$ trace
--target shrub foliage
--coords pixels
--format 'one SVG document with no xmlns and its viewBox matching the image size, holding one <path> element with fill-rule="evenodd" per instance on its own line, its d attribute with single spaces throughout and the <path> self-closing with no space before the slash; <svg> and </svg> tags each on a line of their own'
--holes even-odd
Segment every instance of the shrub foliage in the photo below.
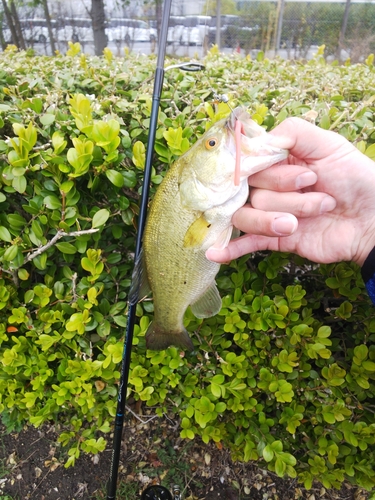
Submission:
<svg viewBox="0 0 375 500">
<path fill-rule="evenodd" d="M 0 284 L 0 409 L 3 422 L 10 431 L 27 422 L 37 427 L 50 420 L 59 422 L 60 440 L 68 448 L 67 466 L 72 465 L 81 452 L 94 453 L 103 450 L 114 419 L 130 282 L 138 206 L 150 114 L 155 59 L 142 56 L 113 57 L 109 50 L 100 58 L 85 57 L 73 44 L 68 55 L 49 58 L 8 50 L 0 60 L 1 189 L 0 194 L 1 279 Z M 345 479 L 370 490 L 375 486 L 375 315 L 356 265 L 347 262 L 320 266 L 288 254 L 258 253 L 223 266 L 217 279 L 223 300 L 222 311 L 214 318 L 199 321 L 188 310 L 185 321 L 197 351 L 186 355 L 173 347 L 160 352 L 146 350 L 144 336 L 152 315 L 152 300 L 138 304 L 128 395 L 154 411 L 180 419 L 181 437 L 188 439 L 200 438 L 231 449 L 234 460 L 253 460 L 282 476 L 297 477 L 308 488 L 316 478 L 326 487 L 339 487 Z M 151 192 L 158 186 L 168 165 L 202 134 L 214 119 L 230 110 L 222 103 L 214 115 L 213 92 L 229 94 L 232 104 L 248 107 L 254 118 L 268 129 L 289 116 L 303 116 L 324 128 L 338 131 L 371 157 L 375 156 L 374 121 L 375 72 L 372 55 L 362 65 L 326 65 L 321 52 L 309 63 L 244 58 L 219 56 L 214 50 L 207 55 L 205 73 L 191 75 L 174 69 L 166 73 L 158 124 Z"/>
</svg>

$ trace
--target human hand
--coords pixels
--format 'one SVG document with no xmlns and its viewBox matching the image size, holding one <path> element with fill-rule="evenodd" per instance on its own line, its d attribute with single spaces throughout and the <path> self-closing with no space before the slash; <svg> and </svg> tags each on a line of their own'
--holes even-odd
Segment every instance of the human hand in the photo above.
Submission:
<svg viewBox="0 0 375 500">
<path fill-rule="evenodd" d="M 285 163 L 273 166 L 250 177 L 250 202 L 235 213 L 232 219 L 234 226 L 246 234 L 231 241 L 226 249 L 211 248 L 205 253 L 208 259 L 218 262 L 227 262 L 245 254 L 261 250 L 272 250 L 295 253 L 318 263 L 327 263 L 343 261 L 355 261 L 361 266 L 375 244 L 375 163 L 339 134 L 321 129 L 299 118 L 288 118 L 269 133 L 269 140 L 272 145 L 290 150 L 290 155 Z"/>
</svg>

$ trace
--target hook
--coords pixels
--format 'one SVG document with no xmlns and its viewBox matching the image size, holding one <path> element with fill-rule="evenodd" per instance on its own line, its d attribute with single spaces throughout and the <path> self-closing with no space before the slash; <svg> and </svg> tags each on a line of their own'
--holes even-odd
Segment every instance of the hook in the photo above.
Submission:
<svg viewBox="0 0 375 500">
<path fill-rule="evenodd" d="M 218 103 L 222 103 L 220 102 L 227 104 L 230 110 L 233 111 L 233 109 L 229 103 L 229 97 L 225 94 L 218 94 L 214 92 L 213 99 Z"/>
</svg>

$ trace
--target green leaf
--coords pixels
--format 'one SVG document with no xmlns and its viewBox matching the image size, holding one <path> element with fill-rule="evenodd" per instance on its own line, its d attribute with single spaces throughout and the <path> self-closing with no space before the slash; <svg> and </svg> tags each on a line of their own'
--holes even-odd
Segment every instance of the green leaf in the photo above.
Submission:
<svg viewBox="0 0 375 500">
<path fill-rule="evenodd" d="M 48 126 L 52 124 L 55 120 L 55 115 L 53 114 L 47 113 L 41 116 L 40 117 L 40 121 L 43 126 Z"/>
<path fill-rule="evenodd" d="M 77 252 L 77 248 L 75 246 L 68 242 L 58 242 L 60 243 L 56 243 L 56 246 L 62 253 L 72 255 L 76 253 Z"/>
<path fill-rule="evenodd" d="M 362 362 L 362 367 L 367 371 L 371 372 L 375 372 L 375 363 L 372 361 L 366 360 Z"/>
<path fill-rule="evenodd" d="M 210 386 L 212 394 L 217 398 L 220 398 L 222 393 L 221 391 L 221 387 L 218 385 L 212 382 Z"/>
<path fill-rule="evenodd" d="M 145 165 L 145 148 L 144 144 L 140 141 L 136 141 L 134 145 L 133 146 L 133 155 L 132 159 L 135 166 L 139 169 L 143 170 Z"/>
<path fill-rule="evenodd" d="M 365 155 L 372 159 L 373 160 L 375 160 L 375 144 L 371 144 L 365 151 Z"/>
<path fill-rule="evenodd" d="M 124 178 L 121 173 L 115 170 L 111 169 L 107 170 L 106 170 L 105 174 L 112 184 L 119 188 L 123 187 L 124 183 Z"/>
<path fill-rule="evenodd" d="M 276 474 L 280 477 L 282 477 L 285 475 L 286 469 L 286 464 L 282 459 L 278 457 L 275 462 L 275 470 Z"/>
<path fill-rule="evenodd" d="M 60 200 L 54 195 L 49 195 L 44 198 L 44 203 L 48 209 L 54 210 L 56 209 L 60 209 L 62 205 Z"/>
<path fill-rule="evenodd" d="M 10 261 L 14 260 L 17 255 L 18 251 L 18 247 L 17 245 L 13 245 L 9 247 L 8 247 L 4 253 L 3 256 L 3 260 L 6 261 Z"/>
<path fill-rule="evenodd" d="M 26 269 L 22 269 L 22 268 L 18 270 L 18 275 L 19 279 L 23 280 L 24 281 L 28 280 L 30 276 L 29 272 Z"/>
<path fill-rule="evenodd" d="M 262 454 L 264 459 L 267 461 L 265 462 L 270 462 L 273 460 L 274 456 L 274 452 L 269 444 L 263 450 Z"/>
<path fill-rule="evenodd" d="M 6 227 L 2 226 L 0 226 L 0 239 L 7 242 L 11 242 L 12 240 L 12 239 L 11 235 L 9 231 Z"/>
<path fill-rule="evenodd" d="M 12 182 L 12 186 L 17 192 L 22 194 L 23 193 L 26 191 L 27 184 L 26 177 L 23 175 L 19 176 L 17 176 L 13 178 Z"/>
<path fill-rule="evenodd" d="M 92 226 L 93 228 L 97 228 L 104 225 L 108 219 L 110 214 L 110 212 L 106 209 L 102 209 L 95 213 L 95 214 L 92 221 Z"/>
<path fill-rule="evenodd" d="M 52 146 L 53 144 L 55 154 L 58 155 L 62 153 L 66 147 L 67 143 L 62 132 L 58 131 L 55 131 L 52 136 Z"/>
</svg>

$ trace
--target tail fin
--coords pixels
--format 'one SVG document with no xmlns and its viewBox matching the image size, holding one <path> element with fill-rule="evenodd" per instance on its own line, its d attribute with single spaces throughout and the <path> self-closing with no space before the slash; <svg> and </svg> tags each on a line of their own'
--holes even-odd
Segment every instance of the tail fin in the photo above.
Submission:
<svg viewBox="0 0 375 500">
<path fill-rule="evenodd" d="M 184 350 L 192 351 L 194 350 L 194 346 L 189 336 L 187 331 L 184 329 L 178 332 L 167 332 L 162 329 L 156 324 L 153 321 L 148 328 L 146 335 L 146 345 L 148 349 L 155 350 L 162 350 L 167 348 L 172 345 L 180 348 Z"/>
</svg>

